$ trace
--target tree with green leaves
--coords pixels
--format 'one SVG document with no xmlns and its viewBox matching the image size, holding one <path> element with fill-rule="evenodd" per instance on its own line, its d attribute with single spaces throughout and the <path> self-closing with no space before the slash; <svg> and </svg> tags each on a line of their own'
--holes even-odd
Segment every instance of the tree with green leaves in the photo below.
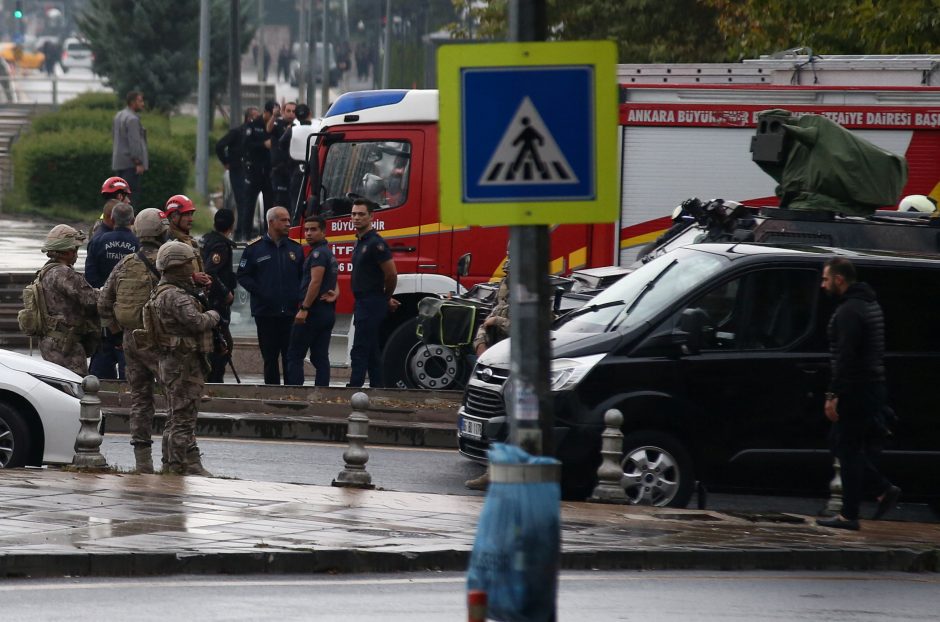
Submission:
<svg viewBox="0 0 940 622">
<path fill-rule="evenodd" d="M 830 0 L 823 2 L 815 0 L 701 0 L 719 13 L 718 27 L 729 44 L 729 52 L 736 58 L 757 56 L 795 47 L 808 47 L 816 54 L 919 54 L 940 52 L 940 6 L 936 0 Z"/>
<path fill-rule="evenodd" d="M 121 96 L 132 90 L 143 91 L 151 108 L 168 114 L 195 90 L 197 82 L 199 3 L 194 1 L 160 0 L 133 2 L 126 0 L 89 0 L 77 21 L 80 29 L 95 54 L 94 68 L 96 73 L 105 77 L 112 88 Z M 212 24 L 210 50 L 210 92 L 213 101 L 218 101 L 227 86 L 228 74 L 228 45 L 229 1 L 213 0 L 211 8 Z M 252 10 L 248 2 L 242 1 L 242 47 L 246 49 L 253 35 L 253 28 L 246 16 Z"/>
<path fill-rule="evenodd" d="M 619 62 L 693 62 L 726 60 L 728 56 L 722 36 L 717 27 L 718 11 L 698 0 L 547 0 L 549 38 L 556 40 L 612 40 L 617 43 Z M 483 4 L 469 0 L 452 0 L 462 20 L 450 26 L 455 38 L 477 38 L 504 40 L 506 35 L 508 0 L 491 0 Z"/>
</svg>

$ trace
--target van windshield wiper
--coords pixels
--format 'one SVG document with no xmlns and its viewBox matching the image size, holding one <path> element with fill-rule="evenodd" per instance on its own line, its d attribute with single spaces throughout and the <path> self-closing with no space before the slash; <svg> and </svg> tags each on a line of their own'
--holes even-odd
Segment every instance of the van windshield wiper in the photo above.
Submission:
<svg viewBox="0 0 940 622">
<path fill-rule="evenodd" d="M 566 321 L 569 319 L 588 313 L 593 312 L 607 308 L 617 306 L 622 306 L 626 304 L 625 302 L 616 300 L 598 304 L 592 304 L 572 311 L 562 317 Z"/>
<path fill-rule="evenodd" d="M 679 262 L 675 259 L 657 275 L 646 283 L 643 288 L 635 298 L 630 305 L 622 314 L 618 313 L 608 324 L 603 331 L 608 332 L 618 321 L 622 317 L 629 316 L 648 292 L 654 288 L 658 281 Z"/>
</svg>

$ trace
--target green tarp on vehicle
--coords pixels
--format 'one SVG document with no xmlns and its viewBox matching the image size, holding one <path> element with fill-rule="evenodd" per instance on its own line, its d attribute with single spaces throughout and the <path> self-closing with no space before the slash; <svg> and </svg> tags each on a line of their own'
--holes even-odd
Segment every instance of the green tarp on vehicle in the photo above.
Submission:
<svg viewBox="0 0 940 622">
<path fill-rule="evenodd" d="M 811 114 L 797 115 L 785 110 L 777 109 L 760 112 L 757 133 L 752 144 L 755 162 L 779 183 L 776 192 L 781 199 L 781 207 L 796 210 L 823 210 L 855 216 L 868 216 L 878 209 L 896 205 L 907 181 L 908 167 L 905 158 L 882 149 L 823 116 Z M 774 157 L 767 157 L 767 150 L 759 148 L 774 144 Z"/>
</svg>

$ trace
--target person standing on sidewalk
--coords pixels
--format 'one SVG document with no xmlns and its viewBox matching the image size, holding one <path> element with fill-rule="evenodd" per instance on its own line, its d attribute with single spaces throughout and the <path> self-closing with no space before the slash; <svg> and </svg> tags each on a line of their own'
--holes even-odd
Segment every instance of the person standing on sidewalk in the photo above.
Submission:
<svg viewBox="0 0 940 622">
<path fill-rule="evenodd" d="M 352 268 L 351 287 L 355 298 L 354 311 L 354 340 L 350 355 L 351 365 L 350 387 L 363 387 L 367 372 L 371 388 L 382 388 L 380 352 L 380 332 L 382 324 L 388 313 L 396 311 L 400 303 L 393 296 L 397 283 L 397 272 L 391 251 L 384 239 L 372 227 L 372 217 L 376 204 L 365 199 L 355 199 L 350 214 L 351 223 L 356 232 L 357 241 L 352 254 Z"/>
<path fill-rule="evenodd" d="M 258 341 L 264 363 L 264 384 L 277 385 L 281 383 L 281 369 L 287 373 L 287 354 L 294 318 L 297 311 L 304 258 L 301 245 L 289 238 L 290 226 L 290 217 L 285 207 L 272 207 L 267 214 L 267 233 L 247 245 L 243 253 L 236 274 L 238 282 L 250 295 L 251 312 L 256 322 Z"/>
<path fill-rule="evenodd" d="M 145 106 L 143 94 L 136 91 L 130 91 L 125 98 L 127 106 L 116 114 L 113 121 L 113 138 L 112 169 L 116 175 L 126 180 L 136 201 L 140 205 L 141 176 L 149 169 L 149 161 L 146 131 L 142 126 L 139 114 Z"/>
<path fill-rule="evenodd" d="M 213 383 L 224 383 L 225 368 L 232 354 L 233 340 L 229 327 L 234 293 L 237 283 L 233 267 L 233 251 L 235 244 L 231 238 L 235 223 L 235 215 L 231 210 L 221 209 L 214 216 L 214 230 L 204 235 L 202 239 L 202 259 L 206 272 L 212 280 L 209 295 L 210 308 L 219 312 L 221 318 L 222 334 L 228 351 L 224 353 L 214 351 L 209 357 L 211 369 L 206 382 Z"/>
<path fill-rule="evenodd" d="M 166 387 L 168 402 L 168 416 L 163 438 L 166 462 L 165 472 L 174 474 L 212 476 L 203 466 L 195 435 L 195 428 L 199 406 L 209 368 L 206 355 L 213 351 L 212 329 L 221 321 L 218 312 L 205 309 L 199 301 L 193 283 L 196 255 L 191 245 L 172 240 L 163 245 L 157 253 L 156 266 L 161 273 L 161 279 L 153 295 L 144 308 L 144 328 L 158 351 L 160 377 Z"/>
<path fill-rule="evenodd" d="M 129 184 L 122 178 L 113 176 L 104 181 L 101 189 L 101 193 L 105 200 L 101 216 L 95 223 L 92 228 L 89 236 L 89 240 L 93 240 L 101 233 L 113 230 L 112 208 L 119 203 L 131 203 Z"/>
<path fill-rule="evenodd" d="M 817 524 L 827 527 L 852 530 L 859 530 L 859 511 L 865 480 L 868 476 L 882 493 L 878 498 L 879 504 L 874 519 L 880 518 L 895 505 L 901 490 L 890 483 L 875 467 L 873 461 L 877 456 L 886 428 L 884 417 L 886 406 L 885 366 L 883 361 L 885 334 L 883 313 L 874 291 L 867 283 L 857 282 L 855 266 L 846 258 L 833 258 L 824 265 L 822 287 L 826 293 L 840 299 L 839 305 L 833 313 L 828 324 L 831 377 L 825 404 L 825 416 L 833 423 L 830 439 L 834 454 L 840 461 L 843 492 L 843 504 L 841 514 L 834 517 L 817 519 Z"/>
<path fill-rule="evenodd" d="M 103 233 L 89 242 L 85 268 L 85 278 L 92 287 L 101 288 L 124 256 L 135 253 L 139 247 L 139 240 L 131 228 L 134 223 L 134 210 L 129 204 L 119 203 L 113 207 L 112 214 L 114 225 L 113 231 Z M 119 332 L 114 332 L 103 323 L 100 343 L 89 364 L 89 373 L 101 379 L 125 379 L 125 358 L 122 348 L 123 336 Z"/>
<path fill-rule="evenodd" d="M 251 133 L 249 125 L 259 113 L 256 107 L 248 107 L 244 113 L 244 123 L 239 127 L 230 129 L 215 145 L 216 154 L 229 176 L 230 185 L 238 218 L 236 238 L 240 241 L 246 241 L 251 228 L 251 211 L 246 202 L 246 171 L 244 162 L 245 152 L 244 142 L 246 135 Z"/>
<path fill-rule="evenodd" d="M 99 333 L 97 307 L 98 291 L 90 286 L 82 275 L 75 271 L 73 267 L 77 259 L 78 248 L 85 239 L 84 234 L 68 225 L 60 224 L 51 229 L 41 250 L 48 256 L 49 260 L 40 271 L 38 276 L 45 304 L 46 323 L 39 347 L 42 358 L 67 368 L 81 376 L 88 375 L 87 358 L 96 348 Z"/>
<path fill-rule="evenodd" d="M 113 334 L 122 334 L 123 353 L 126 361 L 126 375 L 131 403 L 129 425 L 137 472 L 147 474 L 154 473 L 152 457 L 152 426 L 154 415 L 154 384 L 159 381 L 159 360 L 155 349 L 138 345 L 133 331 L 143 328 L 142 310 L 160 280 L 160 275 L 155 265 L 158 251 L 166 238 L 169 226 L 160 209 L 149 208 L 141 211 L 133 225 L 142 246 L 137 252 L 125 256 L 113 270 L 101 290 L 98 301 L 98 310 L 102 326 L 108 327 Z"/>
<path fill-rule="evenodd" d="M 330 371 L 329 348 L 332 331 L 335 321 L 335 302 L 338 296 L 338 263 L 330 249 L 325 235 L 326 220 L 319 216 L 313 216 L 304 222 L 305 237 L 310 249 L 304 264 L 300 294 L 302 298 L 301 305 L 294 319 L 287 356 L 287 371 L 285 375 L 285 385 L 304 385 L 304 357 L 310 351 L 310 360 L 316 370 L 315 385 L 325 387 L 330 385 Z"/>
</svg>

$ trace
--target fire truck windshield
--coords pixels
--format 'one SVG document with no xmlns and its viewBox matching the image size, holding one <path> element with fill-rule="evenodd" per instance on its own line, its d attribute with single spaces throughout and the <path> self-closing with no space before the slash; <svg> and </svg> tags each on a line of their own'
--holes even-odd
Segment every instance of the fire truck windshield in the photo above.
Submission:
<svg viewBox="0 0 940 622">
<path fill-rule="evenodd" d="M 407 198 L 411 156 L 411 146 L 409 142 L 384 141 L 380 142 L 338 142 L 330 145 L 325 161 L 322 182 L 325 199 L 346 197 L 350 194 L 362 196 L 377 203 L 381 207 L 396 207 L 403 204 Z"/>
</svg>

